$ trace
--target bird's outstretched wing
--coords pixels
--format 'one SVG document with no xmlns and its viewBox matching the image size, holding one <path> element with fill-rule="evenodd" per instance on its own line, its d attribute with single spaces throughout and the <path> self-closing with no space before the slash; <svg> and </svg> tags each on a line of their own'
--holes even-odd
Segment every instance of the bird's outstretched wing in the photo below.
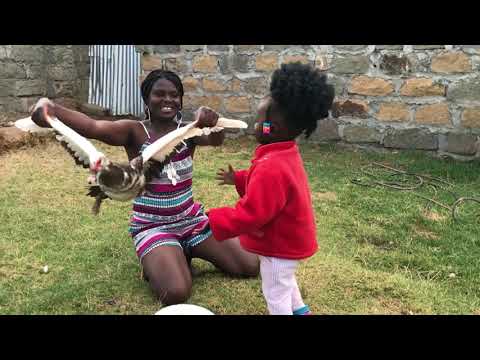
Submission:
<svg viewBox="0 0 480 360">
<path fill-rule="evenodd" d="M 225 128 L 235 128 L 244 129 L 248 127 L 248 124 L 243 121 L 223 118 L 219 118 L 215 127 L 211 128 L 196 128 L 197 122 L 195 121 L 183 127 L 177 129 L 160 138 L 147 147 L 145 149 L 142 154 L 144 164 L 151 159 L 155 160 L 159 162 L 164 162 L 169 155 L 173 152 L 177 145 L 186 140 L 198 136 L 207 135 L 212 132 L 223 130 Z"/>
<path fill-rule="evenodd" d="M 31 117 L 22 119 L 15 122 L 16 127 L 24 131 L 35 133 L 53 131 L 57 134 L 56 138 L 67 151 L 74 159 L 76 164 L 84 167 L 85 168 L 90 168 L 100 160 L 104 155 L 103 153 L 99 152 L 91 142 L 66 125 L 56 118 L 49 116 L 46 112 L 46 108 L 43 107 L 44 115 L 46 120 L 52 128 L 43 128 L 36 125 L 31 119 Z"/>
<path fill-rule="evenodd" d="M 183 141 L 193 137 L 202 135 L 203 133 L 202 129 L 195 127 L 196 122 L 189 123 L 190 124 L 172 131 L 158 139 L 150 145 L 146 147 L 142 154 L 143 163 L 145 163 L 151 159 L 155 160 L 159 162 L 164 162 L 167 157 L 174 151 L 175 147 Z"/>
<path fill-rule="evenodd" d="M 52 128 L 46 128 L 40 127 L 34 123 L 31 119 L 31 117 L 27 117 L 16 121 L 14 124 L 16 127 L 26 132 L 38 134 L 56 133 L 56 138 L 60 143 L 63 148 L 71 155 L 77 165 L 81 166 L 84 168 L 89 168 L 90 165 L 89 160 L 85 161 L 85 156 L 78 156 L 75 151 L 71 148 L 68 142 L 64 140 L 62 135 L 58 132 Z"/>
<path fill-rule="evenodd" d="M 104 155 L 103 153 L 99 152 L 91 142 L 63 123 L 55 117 L 50 117 L 44 109 L 44 116 L 46 120 L 53 129 L 61 135 L 57 135 L 57 140 L 66 143 L 67 149 L 72 150 L 68 152 L 79 162 L 92 168 Z"/>
<path fill-rule="evenodd" d="M 43 133 L 50 133 L 54 130 L 51 128 L 44 128 L 37 125 L 32 121 L 31 117 L 27 117 L 27 118 L 20 119 L 14 122 L 15 127 L 16 127 L 21 130 L 26 132 L 42 134 Z"/>
</svg>

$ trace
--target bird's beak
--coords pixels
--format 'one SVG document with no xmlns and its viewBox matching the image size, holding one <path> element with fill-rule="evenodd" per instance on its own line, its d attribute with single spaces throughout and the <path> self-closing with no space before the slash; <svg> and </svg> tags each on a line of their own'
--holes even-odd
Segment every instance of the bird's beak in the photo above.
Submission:
<svg viewBox="0 0 480 360">
<path fill-rule="evenodd" d="M 96 183 L 96 176 L 94 175 L 90 175 L 87 180 L 87 183 L 90 185 L 95 185 Z"/>
</svg>

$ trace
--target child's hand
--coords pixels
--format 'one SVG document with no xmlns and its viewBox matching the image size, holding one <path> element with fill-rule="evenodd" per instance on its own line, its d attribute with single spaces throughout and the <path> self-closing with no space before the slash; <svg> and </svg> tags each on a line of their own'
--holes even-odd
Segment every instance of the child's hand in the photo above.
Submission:
<svg viewBox="0 0 480 360">
<path fill-rule="evenodd" d="M 202 106 L 196 111 L 195 116 L 195 120 L 198 121 L 197 126 L 199 128 L 210 127 L 214 127 L 217 123 L 219 116 L 219 114 L 212 109 L 204 106 Z"/>
<path fill-rule="evenodd" d="M 217 174 L 217 175 L 216 179 L 220 181 L 219 185 L 235 185 L 235 172 L 231 165 L 229 163 L 228 168 L 229 166 L 229 171 L 225 171 L 225 170 L 221 168 Z"/>
</svg>

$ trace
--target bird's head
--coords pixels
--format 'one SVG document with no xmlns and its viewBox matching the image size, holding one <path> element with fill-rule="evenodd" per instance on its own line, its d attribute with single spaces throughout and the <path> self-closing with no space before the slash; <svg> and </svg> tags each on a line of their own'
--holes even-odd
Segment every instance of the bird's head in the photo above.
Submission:
<svg viewBox="0 0 480 360">
<path fill-rule="evenodd" d="M 120 164 L 116 164 L 109 161 L 105 166 L 102 166 L 100 170 L 97 174 L 97 181 L 104 186 L 111 188 L 119 188 L 123 186 L 127 180 L 128 174 L 125 170 L 125 167 Z"/>
</svg>

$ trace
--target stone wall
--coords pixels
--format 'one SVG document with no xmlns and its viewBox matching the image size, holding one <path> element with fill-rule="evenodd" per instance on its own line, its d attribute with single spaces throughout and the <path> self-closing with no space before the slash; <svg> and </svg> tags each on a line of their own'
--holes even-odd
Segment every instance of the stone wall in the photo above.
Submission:
<svg viewBox="0 0 480 360">
<path fill-rule="evenodd" d="M 137 45 L 138 50 L 142 52 L 143 78 L 151 70 L 163 66 L 179 73 L 183 80 L 186 92 L 184 103 L 187 113 L 201 105 L 207 105 L 227 116 L 252 122 L 256 107 L 262 96 L 266 94 L 271 74 L 282 63 L 294 61 L 307 62 L 326 72 L 336 89 L 336 99 L 329 118 L 321 122 L 312 139 L 323 141 L 336 141 L 390 148 L 426 150 L 468 157 L 479 156 L 480 112 L 480 46 L 472 45 L 227 45 Z"/>
<path fill-rule="evenodd" d="M 0 45 L 0 126 L 6 125 L 10 122 L 28 114 L 29 107 L 37 101 L 40 96 L 47 96 L 66 105 L 73 107 L 82 102 L 86 102 L 88 97 L 89 64 L 88 51 L 88 45 Z"/>
</svg>

